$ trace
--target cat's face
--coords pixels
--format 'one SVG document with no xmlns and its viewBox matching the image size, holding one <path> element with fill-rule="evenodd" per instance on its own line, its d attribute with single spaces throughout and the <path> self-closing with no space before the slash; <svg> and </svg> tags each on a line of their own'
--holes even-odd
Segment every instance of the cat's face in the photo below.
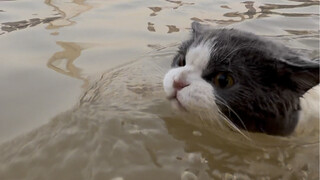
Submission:
<svg viewBox="0 0 320 180">
<path fill-rule="evenodd" d="M 165 75 L 163 85 L 168 98 L 182 110 L 199 116 L 207 121 L 222 121 L 223 118 L 227 118 L 236 126 L 250 131 L 254 131 L 277 135 L 286 135 L 291 133 L 297 124 L 300 107 L 299 98 L 308 90 L 319 83 L 319 66 L 318 62 L 303 59 L 297 54 L 283 46 L 263 39 L 252 34 L 230 29 L 214 30 L 202 25 L 198 23 L 192 23 L 193 32 L 192 37 L 181 45 L 177 54 L 174 58 L 172 65 L 173 68 Z"/>
</svg>

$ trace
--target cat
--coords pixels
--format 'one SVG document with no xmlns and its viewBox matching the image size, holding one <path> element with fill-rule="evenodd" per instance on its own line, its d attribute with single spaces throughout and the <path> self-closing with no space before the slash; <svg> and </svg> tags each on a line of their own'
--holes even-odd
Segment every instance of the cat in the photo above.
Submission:
<svg viewBox="0 0 320 180">
<path fill-rule="evenodd" d="M 165 75 L 163 81 L 163 87 L 168 99 L 181 110 L 190 113 L 195 114 L 208 121 L 215 121 L 228 120 L 233 125 L 238 128 L 253 132 L 258 132 L 271 135 L 286 136 L 292 134 L 296 128 L 299 120 L 301 108 L 300 101 L 302 96 L 310 89 L 319 84 L 319 61 L 309 60 L 296 52 L 281 44 L 270 41 L 254 34 L 234 29 L 215 29 L 211 28 L 207 25 L 203 25 L 197 22 L 193 22 L 191 26 L 192 30 L 191 38 L 181 44 L 178 51 L 173 60 L 171 69 Z"/>
</svg>

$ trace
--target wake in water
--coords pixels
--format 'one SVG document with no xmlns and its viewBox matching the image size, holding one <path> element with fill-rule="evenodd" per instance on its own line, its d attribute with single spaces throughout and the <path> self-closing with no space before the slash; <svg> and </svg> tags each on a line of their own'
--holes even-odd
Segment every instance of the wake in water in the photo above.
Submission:
<svg viewBox="0 0 320 180">
<path fill-rule="evenodd" d="M 207 128 L 193 125 L 197 118 L 189 116 L 178 116 L 173 113 L 162 89 L 162 80 L 164 73 L 168 70 L 170 65 L 168 59 L 171 59 L 176 45 L 150 54 L 131 64 L 126 65 L 104 74 L 90 86 L 73 109 L 59 115 L 47 124 L 31 132 L 0 145 L 0 180 L 11 180 L 57 179 L 64 180 L 76 179 L 80 180 L 117 179 L 183 179 L 190 178 L 205 179 L 235 177 L 246 179 L 267 178 L 279 178 L 283 179 L 302 178 L 315 179 L 318 175 L 318 155 L 319 146 L 317 133 L 313 132 L 301 138 L 279 138 L 258 134 L 247 134 L 250 140 L 228 129 L 221 129 L 220 126 Z"/>
</svg>

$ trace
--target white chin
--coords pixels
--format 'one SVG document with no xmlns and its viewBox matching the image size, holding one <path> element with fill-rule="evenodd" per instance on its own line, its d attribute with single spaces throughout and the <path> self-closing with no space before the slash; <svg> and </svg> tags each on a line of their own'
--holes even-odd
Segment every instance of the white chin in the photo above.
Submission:
<svg viewBox="0 0 320 180">
<path fill-rule="evenodd" d="M 177 99 L 173 99 L 169 102 L 171 102 L 171 106 L 176 110 L 183 112 L 187 112 L 187 110 Z"/>
</svg>

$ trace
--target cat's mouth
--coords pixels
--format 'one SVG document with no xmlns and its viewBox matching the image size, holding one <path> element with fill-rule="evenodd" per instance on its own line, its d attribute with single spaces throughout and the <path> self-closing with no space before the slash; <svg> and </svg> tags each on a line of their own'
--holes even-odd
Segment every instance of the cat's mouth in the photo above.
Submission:
<svg viewBox="0 0 320 180">
<path fill-rule="evenodd" d="M 188 112 L 187 111 L 187 109 L 182 105 L 177 96 L 177 91 L 172 95 L 167 97 L 168 101 L 169 99 L 172 105 L 173 106 L 178 109 L 182 111 Z"/>
</svg>

